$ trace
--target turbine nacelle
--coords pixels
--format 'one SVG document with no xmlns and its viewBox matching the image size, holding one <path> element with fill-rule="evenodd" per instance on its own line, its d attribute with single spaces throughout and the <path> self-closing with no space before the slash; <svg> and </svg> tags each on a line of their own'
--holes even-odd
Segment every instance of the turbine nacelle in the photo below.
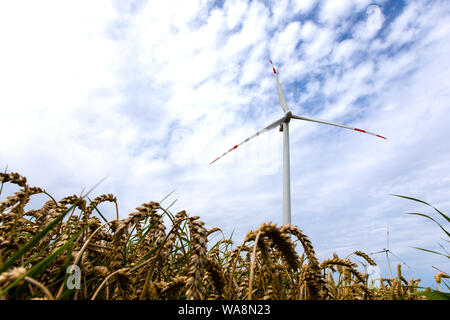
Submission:
<svg viewBox="0 0 450 320">
<path fill-rule="evenodd" d="M 279 131 L 282 132 L 283 132 L 283 123 L 289 123 L 292 118 L 292 116 L 293 116 L 291 111 L 287 111 L 286 113 L 285 111 L 285 120 L 280 125 Z"/>
</svg>

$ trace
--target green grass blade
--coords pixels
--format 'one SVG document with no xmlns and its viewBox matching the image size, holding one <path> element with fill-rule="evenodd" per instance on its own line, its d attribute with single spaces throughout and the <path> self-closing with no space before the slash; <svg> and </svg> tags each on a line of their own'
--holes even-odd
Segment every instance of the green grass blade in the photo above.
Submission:
<svg viewBox="0 0 450 320">
<path fill-rule="evenodd" d="M 175 204 L 178 199 L 176 199 L 164 210 L 168 211 L 169 208 L 174 204 Z"/>
<path fill-rule="evenodd" d="M 106 176 L 103 178 L 90 189 L 84 196 L 79 196 L 83 199 L 89 194 L 99 185 L 104 181 L 106 180 L 108 176 Z"/>
<path fill-rule="evenodd" d="M 32 262 L 36 259 L 44 252 L 49 248 L 49 245 L 48 245 L 45 247 L 40 251 L 26 261 L 23 265 L 26 266 Z"/>
<path fill-rule="evenodd" d="M 450 254 L 446 249 L 446 248 L 439 243 L 438 244 L 449 257 L 450 255 Z"/>
<path fill-rule="evenodd" d="M 43 269 L 51 263 L 59 254 L 61 252 L 64 250 L 76 240 L 79 236 L 87 227 L 86 227 L 79 231 L 70 239 L 63 245 L 37 264 L 31 269 L 30 270 L 30 276 L 33 277 L 40 273 Z"/>
<path fill-rule="evenodd" d="M 391 195 L 407 199 L 419 202 L 427 205 L 432 207 L 433 206 L 428 203 L 424 201 L 414 198 L 406 196 L 395 194 L 391 194 Z"/>
<path fill-rule="evenodd" d="M 0 266 L 0 274 L 5 271 L 13 265 L 15 261 L 24 255 L 28 251 L 33 247 L 56 225 L 62 221 L 69 211 L 76 207 L 72 205 L 54 220 L 47 225 L 41 232 L 36 235 L 5 262 Z M 82 199 L 86 197 L 91 192 L 100 184 L 108 177 L 106 177 L 101 180 L 84 195 Z"/>
<path fill-rule="evenodd" d="M 5 295 L 8 290 L 9 290 L 21 281 L 27 276 L 33 277 L 40 273 L 43 269 L 47 266 L 64 250 L 70 245 L 72 244 L 75 239 L 79 236 L 84 229 L 78 232 L 75 236 L 70 239 L 63 245 L 54 252 L 37 264 L 23 275 L 10 284 L 10 285 L 0 292 L 0 296 L 1 296 Z"/>
<path fill-rule="evenodd" d="M 450 233 L 441 226 L 442 225 L 437 222 L 437 221 L 425 214 L 419 213 L 406 213 L 412 215 L 416 215 L 424 217 L 429 219 L 433 221 L 446 233 L 448 237 L 450 237 Z"/>
<path fill-rule="evenodd" d="M 447 284 L 446 279 L 442 279 L 442 283 L 446 286 L 448 290 L 450 290 L 450 286 Z"/>
<path fill-rule="evenodd" d="M 100 216 L 104 221 L 106 224 L 108 221 L 101 213 L 97 208 L 98 207 L 94 206 L 94 209 Z M 88 196 L 88 199 L 91 205 L 92 201 Z M 81 215 L 80 216 L 81 218 Z"/>
<path fill-rule="evenodd" d="M 450 259 L 450 256 L 437 252 L 432 250 L 415 247 L 411 247 L 413 248 L 427 252 L 428 252 L 441 255 Z"/>
<path fill-rule="evenodd" d="M 0 268 L 0 274 L 5 271 L 13 265 L 15 261 L 25 254 L 29 250 L 37 244 L 49 231 L 59 223 L 74 206 L 73 204 L 69 209 L 66 210 L 55 219 L 51 222 L 40 232 L 36 235 L 4 263 Z"/>
<path fill-rule="evenodd" d="M 403 198 L 419 202 L 431 207 L 436 211 L 446 220 L 450 223 L 450 218 L 443 213 L 439 210 L 430 204 L 426 202 L 415 198 L 400 195 L 394 194 L 390 194 L 392 195 Z"/>
<path fill-rule="evenodd" d="M 167 195 L 159 202 L 160 204 L 172 194 L 177 190 L 175 189 Z"/>
</svg>

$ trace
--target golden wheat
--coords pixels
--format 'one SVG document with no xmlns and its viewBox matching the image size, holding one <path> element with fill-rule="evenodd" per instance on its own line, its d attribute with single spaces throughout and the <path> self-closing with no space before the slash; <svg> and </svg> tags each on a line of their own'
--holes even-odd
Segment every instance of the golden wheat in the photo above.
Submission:
<svg viewBox="0 0 450 320">
<path fill-rule="evenodd" d="M 320 263 L 310 239 L 297 227 L 290 225 L 278 226 L 270 222 L 264 223 L 256 229 L 248 232 L 243 242 L 233 247 L 233 241 L 226 239 L 220 228 L 206 228 L 198 216 L 189 217 L 184 210 L 174 215 L 155 202 L 143 203 L 127 216 L 120 219 L 116 197 L 110 193 L 95 197 L 88 205 L 80 195 L 71 195 L 57 201 L 41 188 L 28 186 L 26 178 L 16 173 L 1 173 L 0 182 L 18 185 L 21 189 L 0 202 L 0 267 L 7 265 L 0 273 L 0 299 L 82 299 L 128 300 L 133 299 L 375 299 L 423 299 L 415 295 L 420 279 L 405 281 L 399 264 L 396 278 L 383 280 L 382 288 L 375 289 L 366 288 L 367 276 L 358 272 L 357 264 L 347 259 L 340 259 L 336 254 Z M 105 201 L 114 202 L 116 209 L 116 216 L 114 220 L 102 222 L 96 214 L 100 204 Z M 66 282 L 68 266 L 77 265 L 81 271 L 81 290 L 69 289 Z M 39 209 L 26 211 L 30 197 L 43 192 L 51 198 Z M 364 258 L 371 266 L 376 263 L 366 254 L 360 250 L 350 253 Z M 440 272 L 434 277 L 439 286 L 447 274 Z M 34 237 L 36 242 L 25 250 L 19 251 Z M 164 221 L 166 217 L 171 224 L 168 228 Z M 68 214 L 64 219 L 55 221 L 64 214 Z M 220 239 L 210 244 L 219 235 Z"/>
</svg>

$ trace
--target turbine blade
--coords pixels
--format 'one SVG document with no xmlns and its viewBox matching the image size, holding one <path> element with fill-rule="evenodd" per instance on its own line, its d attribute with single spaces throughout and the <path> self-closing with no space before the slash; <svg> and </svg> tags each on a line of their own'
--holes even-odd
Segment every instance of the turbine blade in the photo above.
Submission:
<svg viewBox="0 0 450 320">
<path fill-rule="evenodd" d="M 390 250 L 389 251 L 390 255 L 391 254 L 396 258 L 402 263 L 408 267 L 409 268 L 410 268 L 408 264 L 405 264 L 407 263 L 403 261 L 396 255 Z"/>
<path fill-rule="evenodd" d="M 258 131 L 254 134 L 238 144 L 234 146 L 226 152 L 211 162 L 210 165 L 238 147 L 256 137 L 263 133 L 268 131 L 272 129 L 277 127 L 286 120 L 287 116 L 285 116 L 274 122 L 268 126 Z"/>
<path fill-rule="evenodd" d="M 331 125 L 356 131 L 372 135 L 380 138 L 387 139 L 387 138 L 377 134 L 364 130 L 352 127 L 347 126 L 340 124 L 332 122 L 319 119 L 312 118 L 294 115 L 290 116 L 295 119 L 308 121 L 320 123 L 324 124 Z"/>
<path fill-rule="evenodd" d="M 288 107 L 287 106 L 285 97 L 280 84 L 277 72 L 274 66 L 273 65 L 272 60 L 270 60 L 271 66 L 272 64 L 272 69 L 276 80 L 277 88 L 278 92 L 279 100 L 281 107 L 285 113 L 289 111 Z"/>
<path fill-rule="evenodd" d="M 380 251 L 369 253 L 371 255 L 385 252 L 385 250 L 382 250 Z"/>
</svg>

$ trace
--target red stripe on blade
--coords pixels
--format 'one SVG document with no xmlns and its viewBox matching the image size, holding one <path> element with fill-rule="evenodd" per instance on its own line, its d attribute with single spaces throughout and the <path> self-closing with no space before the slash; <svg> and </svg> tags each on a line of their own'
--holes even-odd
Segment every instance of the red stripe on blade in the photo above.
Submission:
<svg viewBox="0 0 450 320">
<path fill-rule="evenodd" d="M 361 132 L 366 133 L 366 131 L 361 129 L 355 128 L 354 130 Z"/>
<path fill-rule="evenodd" d="M 272 64 L 273 64 L 271 59 L 270 62 Z"/>
<path fill-rule="evenodd" d="M 276 71 L 274 67 L 273 70 L 274 74 L 276 74 Z"/>
<path fill-rule="evenodd" d="M 217 158 L 211 162 L 210 165 L 219 159 L 220 158 Z"/>
<path fill-rule="evenodd" d="M 376 135 L 376 136 L 387 140 L 388 139 L 380 135 Z"/>
<path fill-rule="evenodd" d="M 236 145 L 229 150 L 230 151 L 231 151 L 237 148 L 239 146 L 237 145 Z"/>
</svg>

